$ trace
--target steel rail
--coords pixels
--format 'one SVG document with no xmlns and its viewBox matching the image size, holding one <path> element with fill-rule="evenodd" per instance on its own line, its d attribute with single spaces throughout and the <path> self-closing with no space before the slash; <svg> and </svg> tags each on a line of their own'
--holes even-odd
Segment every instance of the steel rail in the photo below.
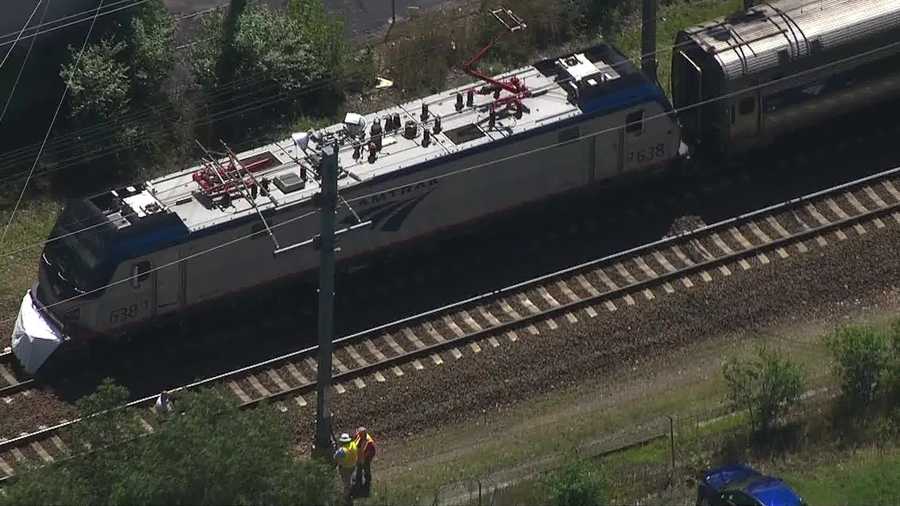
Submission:
<svg viewBox="0 0 900 506">
<path fill-rule="evenodd" d="M 471 342 L 540 322 L 589 306 L 625 296 L 699 272 L 771 251 L 900 211 L 900 201 L 847 217 L 829 221 L 786 236 L 689 265 L 594 295 L 580 298 L 478 330 L 466 332 L 437 343 L 395 355 L 389 358 L 337 373 L 332 377 L 335 384 L 345 383 L 368 374 L 402 364 Z M 626 258 L 657 250 L 661 247 L 706 237 L 718 231 L 750 222 L 757 218 L 793 209 L 816 200 L 900 174 L 899 167 L 805 195 L 734 217 L 547 274 L 349 335 L 335 340 L 335 353 L 346 345 L 391 332 L 414 323 L 433 321 L 436 317 L 486 301 L 493 301 L 503 295 L 542 286 L 548 281 L 569 276 Z M 315 354 L 319 347 L 313 346 L 171 389 L 173 393 L 221 384 L 225 380 L 232 380 Z M 0 442 L 0 453 L 47 438 L 63 429 L 78 423 L 81 419 L 75 419 Z M 317 383 L 312 381 L 238 404 L 241 409 L 255 407 L 262 403 L 302 394 L 315 390 Z M 158 396 L 152 395 L 127 403 L 123 408 L 150 406 Z M 12 353 L 6 351 L 0 358 L 7 358 Z M 0 483 L 11 477 L 0 477 Z"/>
</svg>

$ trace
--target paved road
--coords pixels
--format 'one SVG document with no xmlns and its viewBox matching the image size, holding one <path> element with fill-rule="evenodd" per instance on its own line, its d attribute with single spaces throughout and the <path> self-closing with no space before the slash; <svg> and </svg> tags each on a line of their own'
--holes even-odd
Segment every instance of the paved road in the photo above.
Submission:
<svg viewBox="0 0 900 506">
<path fill-rule="evenodd" d="M 347 21 L 348 31 L 355 34 L 367 33 L 380 30 L 389 23 L 392 15 L 392 0 L 324 0 L 326 7 L 330 11 L 343 16 Z M 163 0 L 172 12 L 185 14 L 228 4 L 230 0 Z M 410 7 L 427 8 L 439 5 L 447 0 L 395 0 L 398 17 L 404 17 Z M 268 4 L 278 7 L 286 6 L 287 0 L 263 0 Z"/>
</svg>

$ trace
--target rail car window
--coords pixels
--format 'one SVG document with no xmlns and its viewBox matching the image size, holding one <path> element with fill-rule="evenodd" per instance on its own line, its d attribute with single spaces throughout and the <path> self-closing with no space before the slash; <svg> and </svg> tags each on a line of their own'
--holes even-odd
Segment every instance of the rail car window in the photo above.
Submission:
<svg viewBox="0 0 900 506">
<path fill-rule="evenodd" d="M 755 112 L 755 104 L 756 102 L 754 97 L 744 97 L 739 103 L 739 113 L 742 115 L 747 115 Z"/>
<path fill-rule="evenodd" d="M 643 131 L 643 118 L 644 112 L 642 110 L 630 113 L 626 116 L 626 133 L 637 135 L 641 135 Z"/>
<path fill-rule="evenodd" d="M 149 278 L 150 275 L 151 265 L 149 261 L 143 261 L 133 265 L 132 270 L 132 274 L 131 283 L 134 288 L 139 288 L 142 282 Z"/>
<path fill-rule="evenodd" d="M 562 130 L 558 136 L 558 142 L 561 143 L 567 142 L 576 139 L 580 137 L 580 131 L 578 127 Z"/>
<path fill-rule="evenodd" d="M 784 64 L 789 62 L 790 58 L 790 56 L 787 50 L 781 50 L 776 54 L 778 54 L 778 58 L 779 64 Z"/>
</svg>

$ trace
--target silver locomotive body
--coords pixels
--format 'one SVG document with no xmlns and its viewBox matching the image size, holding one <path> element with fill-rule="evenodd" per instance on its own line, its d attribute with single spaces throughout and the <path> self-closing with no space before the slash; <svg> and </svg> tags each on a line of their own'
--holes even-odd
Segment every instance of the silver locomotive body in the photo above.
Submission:
<svg viewBox="0 0 900 506">
<path fill-rule="evenodd" d="M 803 130 L 900 96 L 900 3 L 895 0 L 785 0 L 762 3 L 744 12 L 679 32 L 676 39 L 672 62 L 672 83 L 673 101 L 684 129 L 685 141 L 727 155 L 770 145 L 786 134 Z"/>
<path fill-rule="evenodd" d="M 215 163 L 220 175 L 229 163 L 242 167 L 254 181 L 272 181 L 265 191 L 243 192 L 224 201 L 211 201 L 201 184 L 209 166 L 201 166 L 69 204 L 45 250 L 39 282 L 23 303 L 22 314 L 39 312 L 57 337 L 38 339 L 44 325 L 18 325 L 15 349 L 26 369 L 34 372 L 63 341 L 78 342 L 97 336 L 114 336 L 257 287 L 317 269 L 320 255 L 313 247 L 294 247 L 318 235 L 319 222 L 313 197 L 320 191 L 311 158 L 322 144 L 339 143 L 340 189 L 343 200 L 337 218 L 340 228 L 366 221 L 367 226 L 341 236 L 339 261 L 359 258 L 403 244 L 411 244 L 485 218 L 558 195 L 668 166 L 679 154 L 680 130 L 670 104 L 657 86 L 647 81 L 619 52 L 604 44 L 507 73 L 522 80 L 531 90 L 522 110 L 495 111 L 491 94 L 475 93 L 470 85 L 364 116 L 352 115 L 352 120 L 314 133 L 319 146 L 301 146 L 288 140 L 264 146 Z M 378 147 L 365 154 L 372 144 L 358 126 L 378 124 Z M 471 96 L 472 104 L 461 105 L 463 95 Z"/>
</svg>

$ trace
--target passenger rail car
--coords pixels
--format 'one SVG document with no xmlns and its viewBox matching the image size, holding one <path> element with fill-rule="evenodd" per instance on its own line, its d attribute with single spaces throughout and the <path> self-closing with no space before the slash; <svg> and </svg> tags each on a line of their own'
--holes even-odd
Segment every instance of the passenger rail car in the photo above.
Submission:
<svg viewBox="0 0 900 506">
<path fill-rule="evenodd" d="M 619 51 L 605 44 L 530 65 L 493 78 L 466 70 L 489 84 L 464 86 L 366 115 L 349 114 L 343 123 L 238 154 L 208 155 L 204 163 L 173 174 L 68 203 L 42 254 L 38 281 L 24 298 L 13 336 L 13 348 L 25 370 L 35 372 L 60 346 L 71 347 L 98 337 L 112 337 L 247 290 L 312 271 L 318 268 L 318 253 L 312 248 L 290 248 L 318 235 L 316 168 L 322 146 L 339 144 L 339 227 L 368 224 L 341 237 L 340 261 L 356 259 L 425 238 L 558 195 L 671 167 L 686 151 L 682 137 L 699 150 L 729 155 L 768 145 L 786 133 L 818 125 L 821 120 L 883 102 L 899 94 L 900 4 L 897 0 L 788 0 L 766 3 L 730 17 L 679 32 L 672 61 L 674 109 L 658 85 L 641 74 Z"/>
<path fill-rule="evenodd" d="M 778 2 L 762 2 L 746 11 L 679 32 L 676 37 L 672 62 L 672 95 L 687 142 L 726 155 L 768 146 L 788 133 L 801 130 L 870 106 L 900 97 L 900 2 L 885 0 L 794 0 Z"/>
</svg>

